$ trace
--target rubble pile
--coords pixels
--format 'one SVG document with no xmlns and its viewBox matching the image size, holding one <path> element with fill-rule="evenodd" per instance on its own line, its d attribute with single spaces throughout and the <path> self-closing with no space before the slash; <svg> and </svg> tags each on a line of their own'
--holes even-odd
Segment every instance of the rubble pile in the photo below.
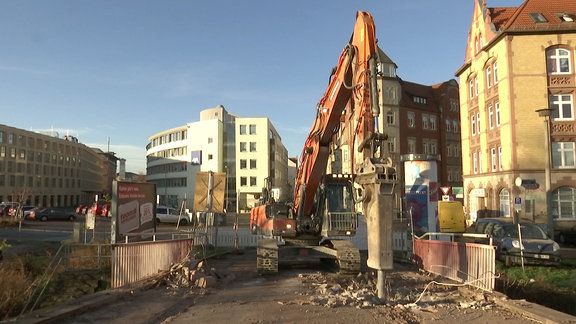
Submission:
<svg viewBox="0 0 576 324">
<path fill-rule="evenodd" d="M 458 308 L 485 309 L 493 307 L 494 303 L 488 299 L 484 292 L 468 289 L 459 284 L 447 283 L 442 283 L 424 275 L 405 274 L 401 272 L 394 272 L 387 274 L 385 281 L 386 297 L 382 299 L 378 298 L 376 290 L 376 274 L 371 272 L 361 273 L 356 276 L 346 276 L 322 273 L 308 274 L 300 274 L 300 278 L 305 286 L 310 287 L 309 298 L 305 303 L 332 308 L 346 306 L 351 306 L 359 308 L 371 308 L 383 305 L 401 309 L 424 310 L 429 312 L 442 307 Z"/>
<path fill-rule="evenodd" d="M 179 263 L 172 265 L 169 270 L 162 274 L 156 281 L 156 286 L 163 285 L 172 288 L 204 288 L 204 289 L 217 286 L 217 282 L 221 277 L 216 271 L 216 269 L 209 267 L 206 260 L 190 259 L 186 259 Z"/>
</svg>

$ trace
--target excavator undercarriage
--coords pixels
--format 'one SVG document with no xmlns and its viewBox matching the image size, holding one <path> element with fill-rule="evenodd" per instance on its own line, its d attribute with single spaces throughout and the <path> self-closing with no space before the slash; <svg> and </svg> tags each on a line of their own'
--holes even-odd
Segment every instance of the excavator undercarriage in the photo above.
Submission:
<svg viewBox="0 0 576 324">
<path fill-rule="evenodd" d="M 274 274 L 278 272 L 279 264 L 296 264 L 303 263 L 308 264 L 322 262 L 329 262 L 335 265 L 340 274 L 357 274 L 361 269 L 361 259 L 359 251 L 352 242 L 342 239 L 327 240 L 319 244 L 313 240 L 294 240 L 288 239 L 281 242 L 274 239 L 262 239 L 258 241 L 257 254 L 257 272 L 260 274 Z"/>
</svg>

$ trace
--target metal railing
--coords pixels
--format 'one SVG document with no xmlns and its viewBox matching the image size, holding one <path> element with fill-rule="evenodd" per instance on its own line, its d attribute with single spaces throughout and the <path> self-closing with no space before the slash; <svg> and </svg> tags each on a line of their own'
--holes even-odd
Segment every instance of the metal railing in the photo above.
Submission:
<svg viewBox="0 0 576 324">
<path fill-rule="evenodd" d="M 421 269 L 433 273 L 488 291 L 493 291 L 495 284 L 495 246 L 491 245 L 461 242 L 453 242 L 454 234 L 440 233 L 427 233 L 426 235 L 430 237 L 444 238 L 444 240 L 430 240 L 419 238 L 414 239 L 413 246 L 413 260 Z"/>
<path fill-rule="evenodd" d="M 169 240 L 150 242 L 143 242 L 123 244 L 113 246 L 112 255 L 111 288 L 117 288 L 141 280 L 149 276 L 156 274 L 160 271 L 169 269 L 171 265 L 181 262 L 192 252 L 194 245 L 194 238 L 184 239 Z"/>
</svg>

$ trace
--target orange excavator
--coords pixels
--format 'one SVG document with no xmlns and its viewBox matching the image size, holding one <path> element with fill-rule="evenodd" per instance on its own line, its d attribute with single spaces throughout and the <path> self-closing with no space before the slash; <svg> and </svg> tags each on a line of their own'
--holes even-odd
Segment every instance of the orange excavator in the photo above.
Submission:
<svg viewBox="0 0 576 324">
<path fill-rule="evenodd" d="M 334 260 L 343 273 L 359 273 L 361 264 L 359 249 L 348 239 L 355 234 L 358 227 L 358 218 L 362 215 L 366 218 L 368 231 L 368 266 L 379 271 L 379 295 L 383 287 L 383 270 L 392 268 L 392 219 L 393 189 L 396 182 L 396 172 L 389 159 L 383 157 L 383 143 L 387 136 L 379 129 L 378 120 L 380 113 L 378 95 L 378 50 L 373 19 L 369 13 L 358 11 L 353 33 L 349 42 L 343 49 L 336 68 L 332 71 L 328 87 L 317 105 L 316 118 L 301 153 L 295 185 L 294 203 L 276 202 L 265 197 L 270 188 L 263 189 L 262 204 L 252 209 L 250 215 L 250 226 L 253 234 L 265 236 L 258 241 L 257 262 L 258 273 L 277 273 L 279 262 L 326 260 Z M 327 173 L 330 156 L 343 145 L 349 149 L 351 175 Z M 362 213 L 356 211 L 357 204 L 361 205 Z"/>
</svg>

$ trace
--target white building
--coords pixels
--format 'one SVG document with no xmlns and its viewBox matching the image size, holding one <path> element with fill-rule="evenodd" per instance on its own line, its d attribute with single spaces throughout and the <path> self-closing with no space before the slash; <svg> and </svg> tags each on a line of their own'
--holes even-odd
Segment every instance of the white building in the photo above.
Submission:
<svg viewBox="0 0 576 324">
<path fill-rule="evenodd" d="M 238 207 L 249 208 L 257 202 L 257 195 L 263 191 L 264 179 L 269 178 L 274 188 L 279 188 L 282 194 L 288 193 L 287 151 L 282 144 L 280 137 L 267 118 L 242 118 L 229 114 L 222 105 L 201 111 L 199 121 L 163 131 L 149 137 L 149 143 L 147 147 L 147 180 L 156 183 L 159 203 L 181 208 L 185 200 L 185 208 L 193 210 L 194 192 L 197 172 L 223 172 L 227 174 L 226 197 L 227 211 L 236 211 Z"/>
<path fill-rule="evenodd" d="M 236 117 L 236 161 L 237 207 L 241 210 L 247 210 L 256 205 L 263 188 L 268 180 L 277 200 L 288 200 L 292 198 L 292 185 L 288 177 L 288 158 L 287 151 L 282 143 L 281 138 L 271 123 L 267 118 L 244 118 Z"/>
</svg>

